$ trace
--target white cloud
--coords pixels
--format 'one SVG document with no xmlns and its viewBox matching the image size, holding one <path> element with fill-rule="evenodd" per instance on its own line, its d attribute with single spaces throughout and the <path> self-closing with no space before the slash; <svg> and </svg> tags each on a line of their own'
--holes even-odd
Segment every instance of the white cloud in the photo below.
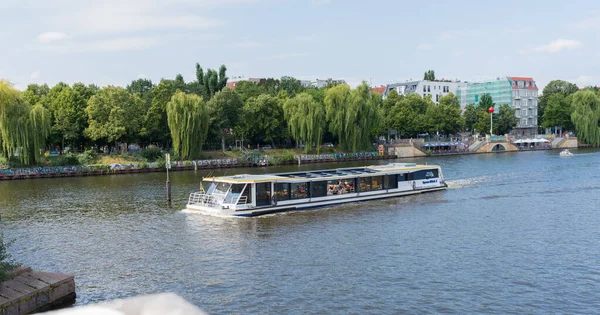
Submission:
<svg viewBox="0 0 600 315">
<path fill-rule="evenodd" d="M 571 24 L 570 27 L 574 29 L 586 31 L 589 30 L 600 30 L 600 14 L 596 13 L 596 15 L 591 17 L 585 18 Z"/>
<path fill-rule="evenodd" d="M 48 43 L 70 39 L 70 37 L 64 33 L 60 32 L 46 32 L 39 34 L 37 37 L 38 42 L 43 43 Z"/>
<path fill-rule="evenodd" d="M 581 42 L 577 40 L 563 39 L 558 39 L 553 41 L 548 44 L 541 45 L 533 48 L 519 51 L 521 54 L 542 53 L 557 53 L 564 50 L 571 50 L 576 49 L 582 46 Z"/>
<path fill-rule="evenodd" d="M 431 50 L 433 48 L 432 45 L 428 44 L 419 44 L 418 46 L 417 44 L 417 49 L 420 50 Z"/>
<path fill-rule="evenodd" d="M 590 86 L 600 86 L 600 77 L 596 76 L 583 75 L 579 76 L 579 77 L 567 80 L 568 81 L 572 83 L 575 83 L 579 88 Z"/>
<path fill-rule="evenodd" d="M 247 48 L 257 47 L 262 46 L 259 42 L 247 40 L 242 40 L 244 41 L 237 42 L 232 44 L 234 47 Z"/>
<path fill-rule="evenodd" d="M 139 75 L 135 78 L 140 79 L 147 79 L 148 77 L 144 74 L 137 74 Z"/>
<path fill-rule="evenodd" d="M 39 70 L 32 72 L 30 75 L 30 79 L 31 81 L 35 81 L 39 80 L 41 76 L 41 72 Z"/>
<path fill-rule="evenodd" d="M 69 41 L 57 44 L 42 45 L 40 49 L 44 51 L 63 53 L 99 52 L 110 52 L 123 51 L 142 50 L 157 46 L 160 44 L 159 40 L 155 37 L 118 37 L 120 38 L 105 39 L 101 40 L 83 41 L 76 42 L 74 41 Z"/>
</svg>

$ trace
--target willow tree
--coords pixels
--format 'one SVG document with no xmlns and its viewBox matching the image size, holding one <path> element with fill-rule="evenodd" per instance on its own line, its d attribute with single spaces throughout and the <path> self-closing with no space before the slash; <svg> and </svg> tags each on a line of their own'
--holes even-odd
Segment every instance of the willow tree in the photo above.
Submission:
<svg viewBox="0 0 600 315">
<path fill-rule="evenodd" d="M 15 89 L 7 82 L 0 81 L 0 141 L 3 156 L 7 158 L 17 155 L 21 163 L 33 165 L 41 160 L 45 145 L 46 140 L 49 136 L 51 127 L 50 116 L 50 112 L 40 104 L 33 106 L 29 105 L 22 97 L 21 93 Z"/>
<path fill-rule="evenodd" d="M 372 140 L 379 130 L 381 120 L 381 116 L 379 108 L 379 104 L 381 100 L 379 94 L 372 93 L 368 85 L 364 82 L 351 92 L 351 98 L 346 110 L 345 124 L 347 148 L 355 153 L 359 150 L 368 148 Z"/>
<path fill-rule="evenodd" d="M 207 136 L 209 123 L 209 110 L 202 97 L 193 94 L 189 94 L 179 91 L 173 95 L 166 108 L 168 124 L 171 134 L 174 151 L 178 153 L 181 158 L 186 159 L 192 159 L 200 157 L 203 144 Z"/>
<path fill-rule="evenodd" d="M 340 147 L 347 149 L 348 130 L 346 128 L 347 109 L 349 105 L 351 97 L 351 91 L 349 86 L 345 84 L 340 84 L 328 89 L 325 93 L 324 101 L 326 113 L 326 119 L 329 125 L 329 131 L 337 137 Z"/>
<path fill-rule="evenodd" d="M 321 144 L 325 126 L 325 112 L 322 105 L 314 100 L 308 93 L 301 93 L 292 98 L 287 100 L 284 104 L 284 116 L 287 121 L 290 132 L 293 138 L 297 141 L 301 141 L 305 143 L 305 150 L 308 151 L 314 143 L 318 153 Z"/>
<path fill-rule="evenodd" d="M 571 115 L 571 119 L 577 132 L 578 138 L 588 143 L 593 146 L 600 146 L 600 98 L 591 90 L 577 91 L 573 96 L 572 105 L 573 111 Z"/>
</svg>

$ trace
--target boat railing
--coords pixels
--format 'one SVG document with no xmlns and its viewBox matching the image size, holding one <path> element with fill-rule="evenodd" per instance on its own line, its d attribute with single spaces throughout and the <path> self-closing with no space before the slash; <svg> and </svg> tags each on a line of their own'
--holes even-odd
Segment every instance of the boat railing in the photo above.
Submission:
<svg viewBox="0 0 600 315">
<path fill-rule="evenodd" d="M 246 196 L 240 196 L 236 204 L 238 205 L 243 204 L 241 205 L 246 204 L 247 204 L 248 197 Z"/>
<path fill-rule="evenodd" d="M 207 194 L 204 192 L 193 192 L 195 193 L 191 193 L 189 197 L 188 204 L 194 204 L 206 206 L 216 206 L 224 199 L 213 195 Z"/>
</svg>

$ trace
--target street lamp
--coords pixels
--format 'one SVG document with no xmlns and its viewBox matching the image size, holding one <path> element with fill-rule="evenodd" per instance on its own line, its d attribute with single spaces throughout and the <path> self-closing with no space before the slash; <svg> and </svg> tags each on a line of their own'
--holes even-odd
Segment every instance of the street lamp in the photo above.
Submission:
<svg viewBox="0 0 600 315">
<path fill-rule="evenodd" d="M 488 110 L 488 111 L 490 114 L 490 137 L 492 134 L 492 125 L 493 123 L 492 116 L 494 112 L 494 107 L 490 107 Z"/>
</svg>

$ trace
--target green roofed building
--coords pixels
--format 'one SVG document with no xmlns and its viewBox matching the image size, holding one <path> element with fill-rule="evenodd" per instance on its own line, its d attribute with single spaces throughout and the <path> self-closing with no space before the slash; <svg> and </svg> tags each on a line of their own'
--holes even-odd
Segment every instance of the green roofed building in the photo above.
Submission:
<svg viewBox="0 0 600 315">
<path fill-rule="evenodd" d="M 457 94 L 463 111 L 467 104 L 475 104 L 479 103 L 481 96 L 488 93 L 492 98 L 497 112 L 499 104 L 507 104 L 515 109 L 515 116 L 520 119 L 518 123 L 511 133 L 511 135 L 516 136 L 529 137 L 537 134 L 537 129 L 538 123 L 537 119 L 538 97 L 538 89 L 534 80 L 530 77 L 505 77 L 490 81 L 476 82 L 469 82 L 457 88 Z"/>
</svg>

